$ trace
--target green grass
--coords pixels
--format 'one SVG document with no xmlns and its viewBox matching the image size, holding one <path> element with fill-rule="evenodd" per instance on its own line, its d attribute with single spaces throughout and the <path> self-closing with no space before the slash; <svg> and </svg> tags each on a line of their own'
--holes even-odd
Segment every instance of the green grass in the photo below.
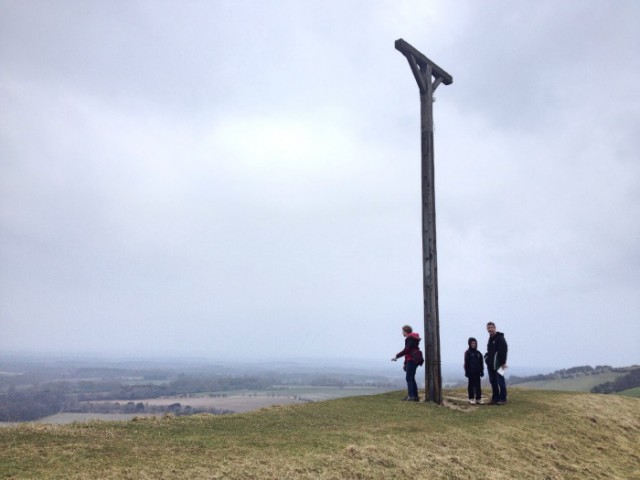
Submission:
<svg viewBox="0 0 640 480">
<path fill-rule="evenodd" d="M 616 395 L 598 395 L 542 391 L 511 388 L 509 404 L 502 406 L 469 407 L 466 403 L 464 390 L 445 391 L 448 406 L 402 402 L 400 392 L 340 399 L 294 406 L 274 407 L 250 413 L 226 416 L 171 417 L 124 422 L 95 422 L 62 426 L 28 424 L 0 429 L 0 478 L 69 479 L 385 479 L 412 478 L 447 479 L 640 479 L 640 400 Z"/>
</svg>

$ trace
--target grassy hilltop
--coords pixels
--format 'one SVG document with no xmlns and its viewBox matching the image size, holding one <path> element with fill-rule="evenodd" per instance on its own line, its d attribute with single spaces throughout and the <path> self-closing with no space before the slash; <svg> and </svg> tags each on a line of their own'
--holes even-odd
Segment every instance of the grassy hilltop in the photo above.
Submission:
<svg viewBox="0 0 640 480">
<path fill-rule="evenodd" d="M 449 407 L 399 401 L 402 393 L 347 398 L 295 406 L 274 407 L 250 413 L 226 416 L 205 415 L 141 419 L 128 422 L 96 422 L 63 426 L 28 424 L 0 429 L 0 478 L 101 479 L 454 479 L 640 479 L 640 399 L 618 396 L 540 391 L 512 388 L 508 405 L 472 407 L 465 404 L 463 391 L 444 391 Z"/>
</svg>

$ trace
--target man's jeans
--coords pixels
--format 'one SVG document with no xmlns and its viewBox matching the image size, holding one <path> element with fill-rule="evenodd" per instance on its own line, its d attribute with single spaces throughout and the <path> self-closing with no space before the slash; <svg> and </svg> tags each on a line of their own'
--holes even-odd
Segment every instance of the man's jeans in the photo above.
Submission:
<svg viewBox="0 0 640 480">
<path fill-rule="evenodd" d="M 417 384 L 415 378 L 416 372 L 418 365 L 412 361 L 407 361 L 405 365 L 406 373 L 406 379 L 408 391 L 408 396 L 412 398 L 418 398 L 418 389 Z"/>
<path fill-rule="evenodd" d="M 492 401 L 496 402 L 498 401 L 503 402 L 507 402 L 507 391 L 506 384 L 504 376 L 498 374 L 496 370 L 488 369 L 488 373 L 489 379 L 492 389 Z"/>
</svg>

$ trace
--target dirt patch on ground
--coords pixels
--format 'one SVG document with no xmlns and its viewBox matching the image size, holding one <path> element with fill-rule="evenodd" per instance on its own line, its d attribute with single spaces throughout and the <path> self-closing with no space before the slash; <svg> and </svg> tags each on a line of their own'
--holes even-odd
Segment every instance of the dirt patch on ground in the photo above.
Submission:
<svg viewBox="0 0 640 480">
<path fill-rule="evenodd" d="M 484 407 L 486 405 L 474 405 L 470 404 L 468 398 L 460 396 L 444 396 L 443 399 L 443 406 L 454 410 L 461 411 L 468 413 L 475 411 L 476 409 Z"/>
</svg>

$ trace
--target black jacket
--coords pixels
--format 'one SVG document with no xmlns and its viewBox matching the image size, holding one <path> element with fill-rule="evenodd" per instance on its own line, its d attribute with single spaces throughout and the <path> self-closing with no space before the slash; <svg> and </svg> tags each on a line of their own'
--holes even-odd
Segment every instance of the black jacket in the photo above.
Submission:
<svg viewBox="0 0 640 480">
<path fill-rule="evenodd" d="M 464 366 L 465 376 L 468 377 L 473 375 L 477 375 L 484 376 L 484 368 L 483 357 L 481 353 L 477 349 L 473 349 L 469 348 L 469 349 L 465 351 L 464 360 Z"/>
<path fill-rule="evenodd" d="M 508 346 L 503 333 L 497 331 L 494 336 L 490 336 L 487 345 L 487 352 L 485 355 L 485 359 L 488 369 L 494 371 L 498 369 L 502 365 L 507 364 L 507 358 Z"/>
<path fill-rule="evenodd" d="M 405 337 L 405 348 L 400 352 L 396 354 L 396 358 L 405 357 L 405 362 L 411 360 L 411 355 L 412 351 L 419 348 L 419 344 L 421 340 L 418 333 L 414 332 Z"/>
</svg>

